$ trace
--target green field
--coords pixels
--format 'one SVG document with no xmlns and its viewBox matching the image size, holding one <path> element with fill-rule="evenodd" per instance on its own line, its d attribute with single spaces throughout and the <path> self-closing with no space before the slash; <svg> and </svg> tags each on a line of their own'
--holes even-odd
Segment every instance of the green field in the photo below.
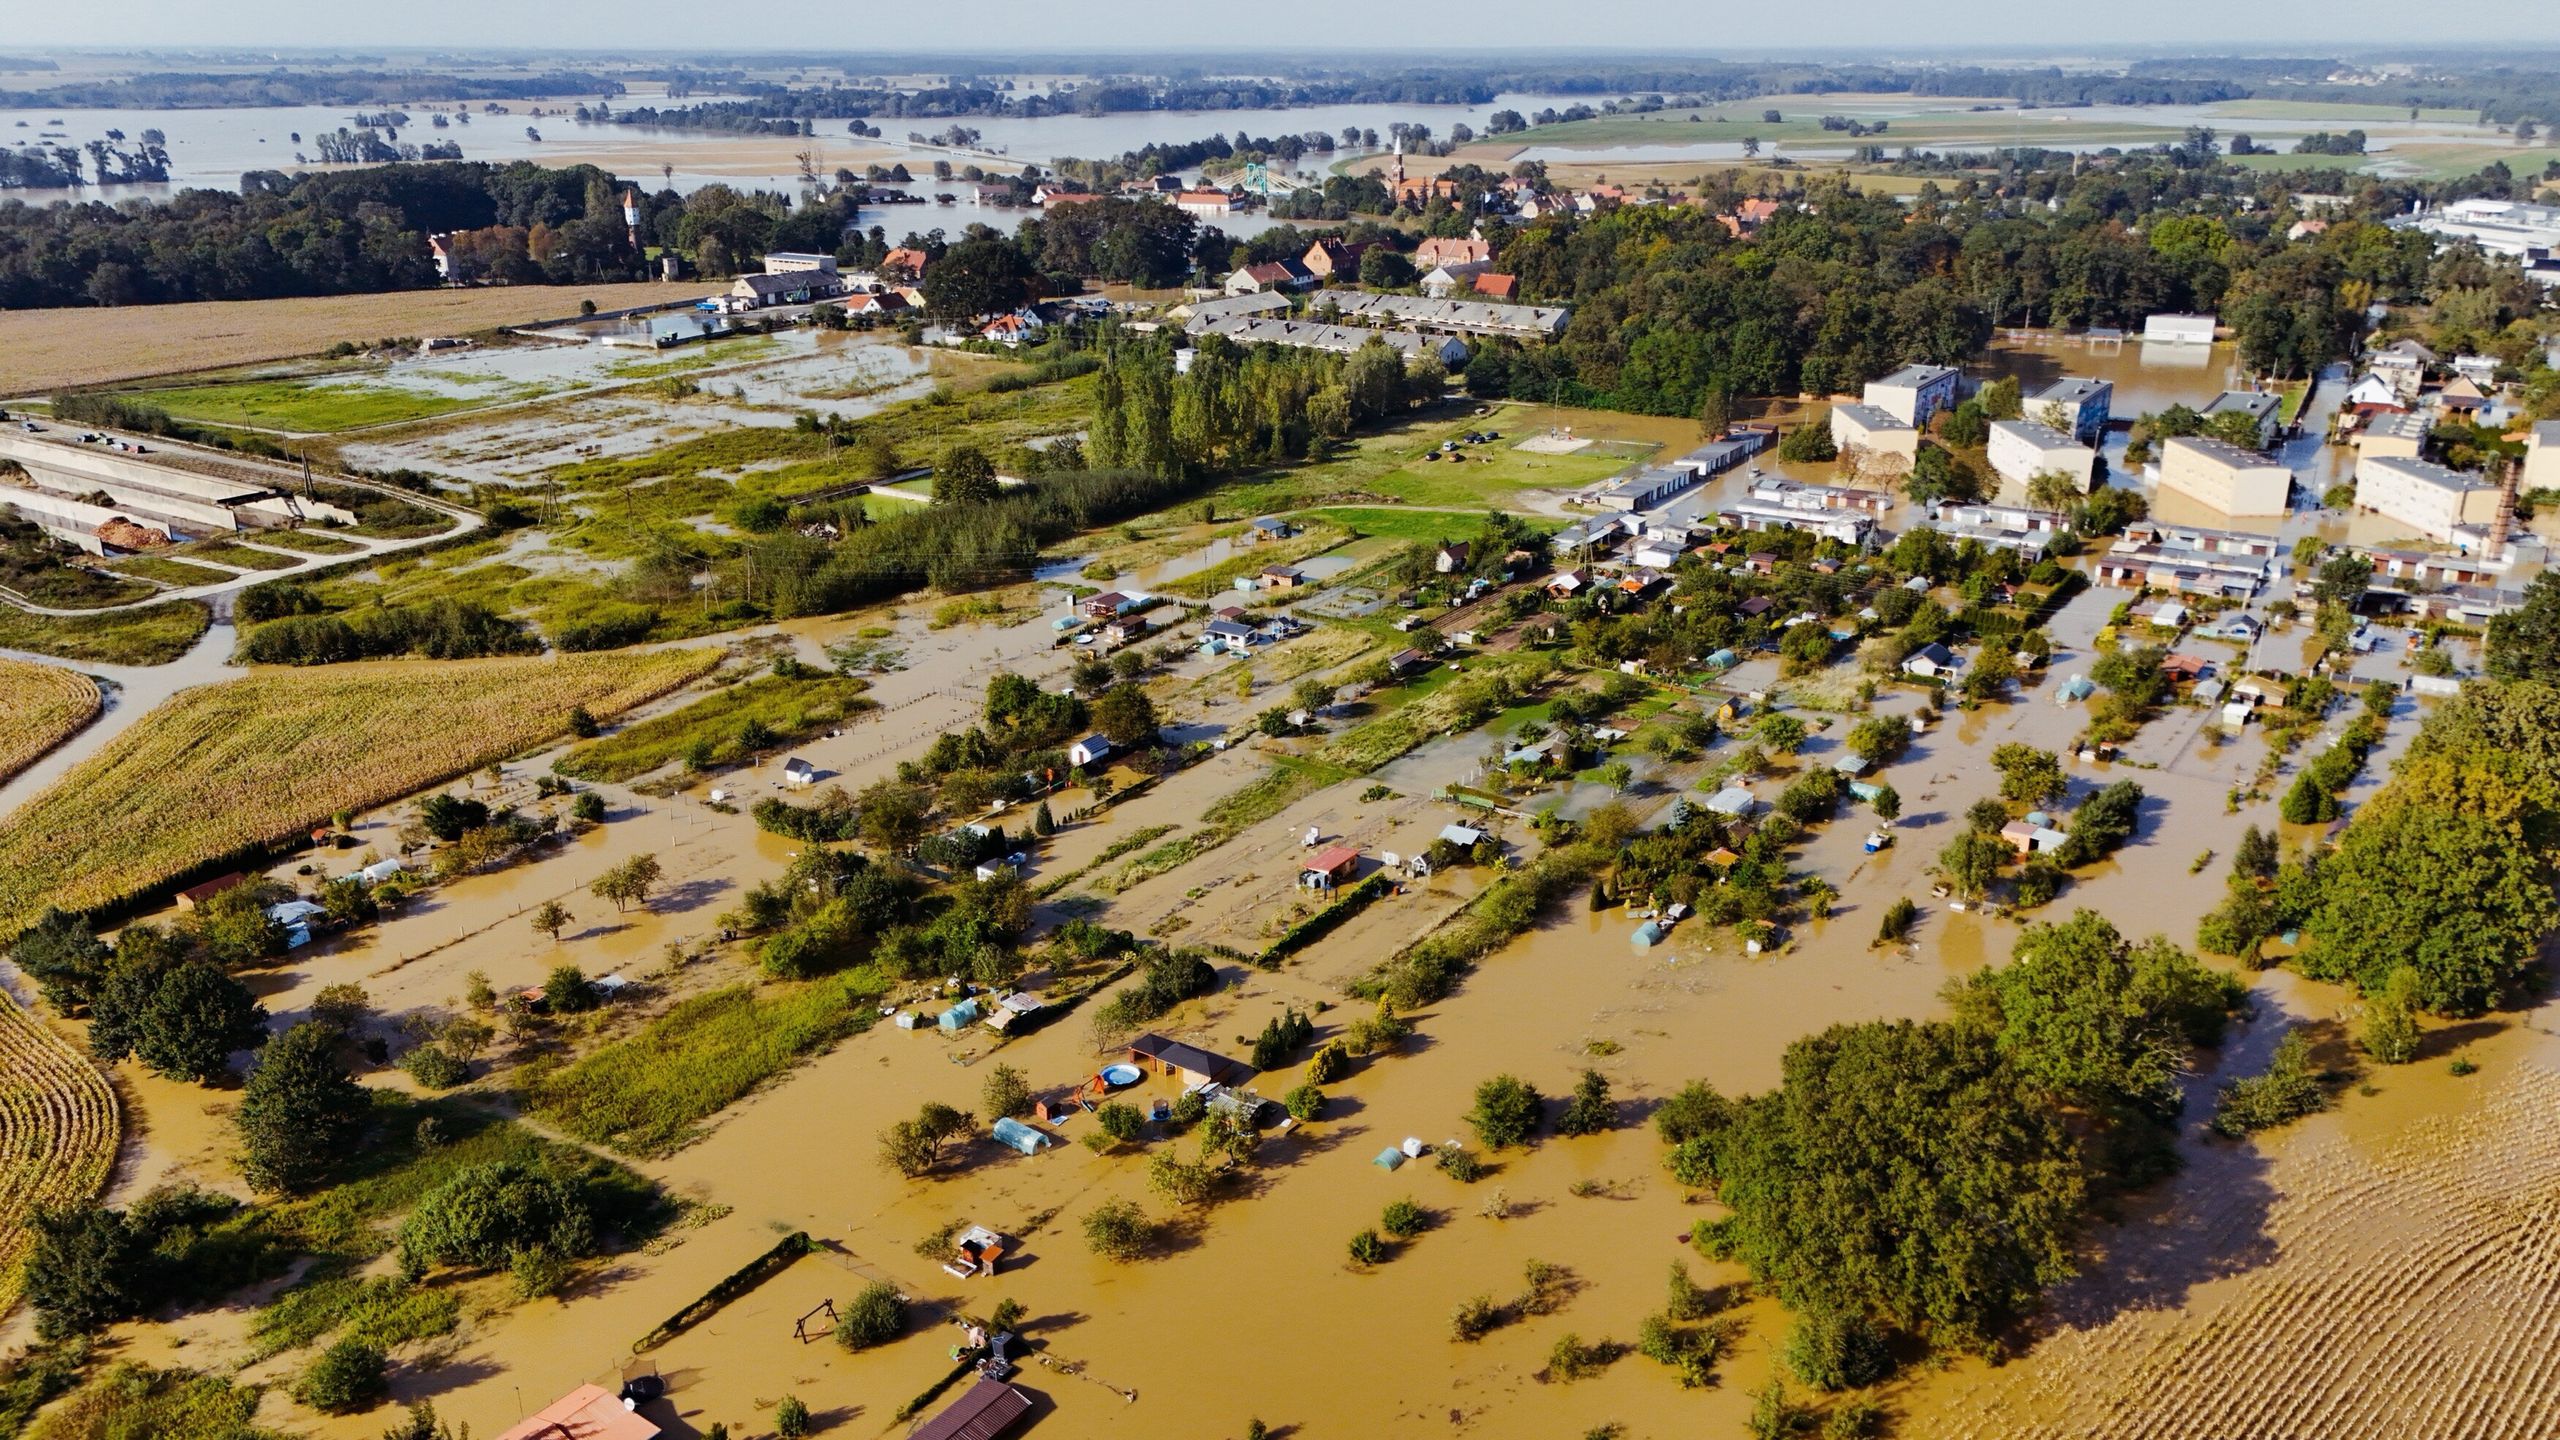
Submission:
<svg viewBox="0 0 2560 1440">
<path fill-rule="evenodd" d="M 1931 148 L 1981 148 L 2054 143 L 2066 139 L 2077 143 L 2134 146 L 2173 141 L 2183 134 L 2182 126 L 2083 122 L 2066 109 L 1984 112 L 1928 108 L 1903 98 L 1896 109 L 1814 97 L 1784 97 L 1696 109 L 1671 110 L 1642 115 L 1608 116 L 1531 128 L 1487 140 L 1502 147 L 1542 145 L 1578 148 L 1736 144 L 1750 137 L 1767 146 L 1851 146 L 1861 144 Z M 1885 121 L 1884 133 L 1862 137 L 1820 126 L 1824 114 L 1843 115 L 1865 122 Z M 1774 124 L 1761 118 L 1763 110 L 1777 108 L 1784 118 Z"/>
<path fill-rule="evenodd" d="M 885 979 L 860 969 L 806 985 L 765 991 L 744 984 L 702 994 L 680 1003 L 635 1035 L 613 1042 L 564 1067 L 538 1062 L 524 1070 L 523 1094 L 535 1114 L 581 1139 L 647 1158 L 670 1154 L 700 1137 L 702 1121 L 808 1058 L 875 1023 L 874 1001 L 889 988 Z"/>
<path fill-rule="evenodd" d="M 217 583 L 234 578 L 231 572 L 213 569 L 155 555 L 137 555 L 116 562 L 110 567 L 119 573 L 180 588 Z"/>
<path fill-rule="evenodd" d="M 274 530 L 259 532 L 258 544 L 322 555 L 340 555 L 357 553 L 364 548 L 351 542 L 322 532 L 302 530 Z"/>
<path fill-rule="evenodd" d="M 188 650 L 210 625 L 210 612 L 201 602 L 188 600 L 78 617 L 40 616 L 0 603 L 0 647 L 19 649 L 74 660 L 116 664 L 151 665 L 170 663 Z"/>
<path fill-rule="evenodd" d="M 224 539 L 196 541 L 180 547 L 171 553 L 179 557 L 199 559 L 244 570 L 268 571 L 292 568 L 299 562 L 293 558 Z"/>
<path fill-rule="evenodd" d="M 267 380 L 136 392 L 130 398 L 162 410 L 179 419 L 297 433 L 328 433 L 368 426 L 423 419 L 494 402 L 507 396 L 472 399 L 349 381 Z"/>
<path fill-rule="evenodd" d="M 635 724 L 614 735 L 579 744 L 553 767 L 565 775 L 606 782 L 623 782 L 684 759 L 705 743 L 716 763 L 733 764 L 755 758 L 739 740 L 748 725 L 761 725 L 769 734 L 768 746 L 806 739 L 870 705 L 862 697 L 864 681 L 814 674 L 798 680 L 769 675 L 739 682 L 671 712 Z"/>
<path fill-rule="evenodd" d="M 1601 453 L 1601 447 L 1562 456 L 1518 450 L 1516 442 L 1530 433 L 1533 420 L 1543 427 L 1549 411 L 1506 405 L 1489 417 L 1441 418 L 1412 422 L 1358 438 L 1329 460 L 1268 473 L 1224 486 L 1217 495 L 1220 512 L 1259 513 L 1387 500 L 1410 505 L 1479 511 L 1489 508 L 1511 508 L 1524 492 L 1578 489 L 1622 472 L 1634 461 L 1626 454 Z M 1469 431 L 1488 428 L 1503 433 L 1503 440 L 1460 448 L 1455 457 L 1426 462 L 1421 457 Z M 1576 419 L 1586 412 L 1560 412 Z"/>
<path fill-rule="evenodd" d="M 1363 537 L 1378 537 L 1403 542 L 1426 543 L 1466 538 L 1476 532 L 1481 513 L 1436 509 L 1407 509 L 1347 507 L 1328 507 L 1294 513 L 1297 518 L 1317 520 L 1348 529 Z M 1529 528 L 1549 532 L 1562 527 L 1560 521 L 1545 517 L 1520 517 Z"/>
<path fill-rule="evenodd" d="M 2293 119 L 2339 122 L 2353 128 L 2356 123 L 2408 119 L 2409 113 L 2406 106 L 2372 103 L 2299 101 L 2259 98 L 2220 102 L 2208 107 L 2215 118 L 2238 119 L 2246 118 Z M 2424 108 L 2419 111 L 2421 121 L 2464 123 L 2473 121 L 2477 112 L 2465 109 Z"/>
</svg>

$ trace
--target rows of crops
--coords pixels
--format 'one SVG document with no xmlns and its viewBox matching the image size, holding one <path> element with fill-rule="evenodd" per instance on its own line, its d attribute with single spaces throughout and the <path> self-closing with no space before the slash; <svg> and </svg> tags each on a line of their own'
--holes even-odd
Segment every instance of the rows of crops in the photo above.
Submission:
<svg viewBox="0 0 2560 1440">
<path fill-rule="evenodd" d="M 86 677 L 61 667 L 23 661 L 0 659 L 0 782 L 16 774 L 94 718 L 100 707 L 100 694 L 95 684 Z"/>
<path fill-rule="evenodd" d="M 714 650 L 689 650 L 447 662 L 386 662 L 279 671 L 183 691 L 0 823 L 0 936 L 16 933 L 48 905 L 86 911 L 114 903 L 253 845 L 286 841 L 339 812 L 382 805 L 563 733 L 573 708 L 610 716 L 669 692 L 708 670 L 720 658 Z"/>
<path fill-rule="evenodd" d="M 27 1219 L 40 1206 L 87 1202 L 103 1187 L 119 1142 L 118 1103 L 107 1080 L 80 1051 L 6 997 L 0 994 L 0 1315 L 16 1301 L 20 1285 L 20 1262 L 30 1242 Z"/>
</svg>

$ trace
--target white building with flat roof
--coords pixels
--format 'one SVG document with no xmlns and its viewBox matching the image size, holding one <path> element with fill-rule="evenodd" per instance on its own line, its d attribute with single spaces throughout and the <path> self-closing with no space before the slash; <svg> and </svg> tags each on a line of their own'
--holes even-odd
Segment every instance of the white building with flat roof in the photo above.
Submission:
<svg viewBox="0 0 2560 1440">
<path fill-rule="evenodd" d="M 2266 449 L 2272 445 L 2278 428 L 2282 397 L 2274 393 L 2257 391 L 2223 391 L 2201 413 L 2208 418 L 2235 413 L 2249 416 L 2257 432 L 2257 449 Z"/>
<path fill-rule="evenodd" d="M 2416 412 L 2378 412 L 2353 436 L 2353 443 L 2360 456 L 2393 457 L 2415 459 L 2420 457 L 2424 441 L 2431 427 L 2426 415 Z"/>
<path fill-rule="evenodd" d="M 1845 454 L 1852 451 L 1902 456 L 1906 461 L 1916 461 L 1919 441 L 1919 430 L 1892 413 L 1875 405 L 1860 403 L 1843 403 L 1832 406 L 1829 418 L 1830 434 L 1836 448 Z"/>
<path fill-rule="evenodd" d="M 2146 317 L 2142 337 L 2146 342 L 2209 345 L 2214 341 L 2218 317 L 2209 314 L 2162 313 Z"/>
<path fill-rule="evenodd" d="M 2536 250 L 2547 253 L 2560 249 L 2560 207 L 2484 198 L 2458 200 L 2419 215 L 2411 224 L 2439 240 L 2454 239 L 2468 240 L 2487 253 L 2523 259 Z"/>
<path fill-rule="evenodd" d="M 1936 413 L 1955 406 L 1961 382 L 1960 373 L 1954 367 L 1914 364 L 1866 384 L 1861 398 L 1864 404 L 1881 409 L 1908 426 L 1924 428 Z"/>
<path fill-rule="evenodd" d="M 2525 489 L 2560 488 L 2560 420 L 2535 423 L 2530 433 L 2522 469 L 2521 484 Z"/>
<path fill-rule="evenodd" d="M 2064 377 L 2033 395 L 2022 399 L 2022 418 L 2061 430 L 2087 446 L 2099 445 L 2110 420 L 2113 386 L 2111 381 L 2082 377 Z"/>
<path fill-rule="evenodd" d="M 1989 427 L 1988 456 L 1992 469 L 2004 479 L 2022 486 L 2038 473 L 2061 473 L 2070 479 L 2079 493 L 2088 493 L 2094 484 L 2097 453 L 2068 435 L 2031 420 L 1992 421 Z"/>
<path fill-rule="evenodd" d="M 2182 436 L 2165 441 L 2159 466 L 2160 487 L 2183 494 L 2221 513 L 2232 515 L 2272 515 L 2286 512 L 2293 473 L 2279 462 L 2258 453 L 2206 437 Z"/>
<path fill-rule="evenodd" d="M 2458 471 L 2420 459 L 2366 454 L 2359 458 L 2354 471 L 2357 506 L 2408 527 L 2414 533 L 2442 542 L 2455 543 L 2457 528 L 2490 524 L 2495 520 L 2501 501 L 2501 490 L 2481 474 Z"/>
</svg>

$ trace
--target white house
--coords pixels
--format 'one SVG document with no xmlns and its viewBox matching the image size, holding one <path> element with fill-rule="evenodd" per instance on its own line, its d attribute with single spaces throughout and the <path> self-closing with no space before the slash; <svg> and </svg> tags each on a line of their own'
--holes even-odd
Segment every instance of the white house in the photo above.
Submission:
<svg viewBox="0 0 2560 1440">
<path fill-rule="evenodd" d="M 2373 371 L 2366 371 L 2350 385 L 2341 403 L 2343 407 L 2351 409 L 2398 409 L 2404 406 L 2405 400 L 2391 380 Z"/>
<path fill-rule="evenodd" d="M 814 783 L 818 777 L 817 769 L 801 757 L 789 757 L 782 766 L 782 783 L 789 788 L 804 788 Z"/>
<path fill-rule="evenodd" d="M 1113 751 L 1113 744 L 1106 736 L 1094 732 L 1068 746 L 1067 754 L 1071 765 L 1082 767 L 1091 765 L 1108 757 Z"/>
<path fill-rule="evenodd" d="M 2145 321 L 2142 338 L 2147 342 L 2209 345 L 2213 342 L 2218 318 L 2210 314 L 2161 313 L 2148 316 Z"/>
<path fill-rule="evenodd" d="M 1960 374 L 1954 367 L 1914 364 L 1865 385 L 1862 397 L 1863 403 L 1881 409 L 1909 427 L 1924 427 L 1937 412 L 1954 407 L 1961 381 Z"/>
<path fill-rule="evenodd" d="M 1904 673 L 1925 679 L 1956 679 L 1961 677 L 1965 661 L 1941 643 L 1933 642 L 1916 650 L 1902 662 L 1901 668 Z"/>
<path fill-rule="evenodd" d="M 2077 442 L 2072 436 L 2031 420 L 1991 421 L 1987 455 L 1994 471 L 2007 481 L 2024 486 L 2037 473 L 2059 473 L 2070 479 L 2078 493 L 2088 493 L 2094 485 L 2096 452 Z"/>
</svg>

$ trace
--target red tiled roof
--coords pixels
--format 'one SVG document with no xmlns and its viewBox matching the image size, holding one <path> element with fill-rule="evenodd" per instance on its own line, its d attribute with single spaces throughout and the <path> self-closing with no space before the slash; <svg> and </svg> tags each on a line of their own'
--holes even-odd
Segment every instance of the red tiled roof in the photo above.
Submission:
<svg viewBox="0 0 2560 1440">
<path fill-rule="evenodd" d="M 1494 298 L 1507 300 L 1516 297 L 1518 282 L 1515 275 L 1484 272 L 1475 277 L 1475 289 L 1477 293 Z"/>
</svg>

